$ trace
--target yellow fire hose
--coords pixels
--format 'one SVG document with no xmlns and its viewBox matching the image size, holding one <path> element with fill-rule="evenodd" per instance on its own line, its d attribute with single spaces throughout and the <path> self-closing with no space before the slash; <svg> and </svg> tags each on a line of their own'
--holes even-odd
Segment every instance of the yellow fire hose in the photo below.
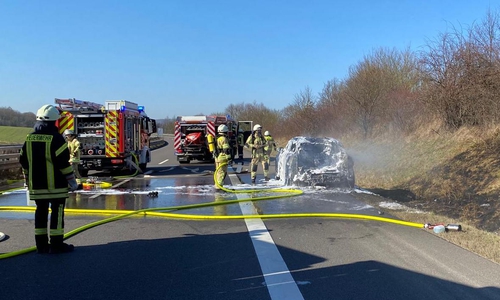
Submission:
<svg viewBox="0 0 500 300">
<path fill-rule="evenodd" d="M 105 215 L 116 215 L 105 219 L 93 222 L 75 229 L 65 234 L 63 239 L 67 239 L 79 233 L 94 227 L 118 220 L 136 215 L 183 219 L 204 220 L 229 220 L 252 219 L 258 218 L 265 219 L 298 218 L 331 218 L 354 219 L 369 220 L 378 221 L 419 228 L 429 228 L 429 224 L 423 224 L 388 218 L 376 216 L 357 214 L 333 213 L 304 213 L 282 214 L 245 215 L 223 216 L 178 214 L 171 212 L 199 208 L 235 204 L 240 202 L 270 200 L 301 195 L 303 191 L 296 189 L 262 189 L 240 190 L 227 189 L 219 184 L 216 179 L 217 172 L 224 164 L 218 167 L 214 173 L 214 182 L 218 188 L 231 193 L 241 193 L 252 194 L 265 192 L 268 193 L 282 193 L 278 195 L 255 197 L 242 199 L 212 202 L 168 207 L 154 208 L 150 208 L 138 210 L 106 210 L 84 209 L 65 209 L 65 213 L 78 214 Z M 0 254 L 0 259 L 12 257 L 37 250 L 35 246 L 8 253 Z M 0 211 L 35 211 L 36 207 L 0 206 Z"/>
</svg>

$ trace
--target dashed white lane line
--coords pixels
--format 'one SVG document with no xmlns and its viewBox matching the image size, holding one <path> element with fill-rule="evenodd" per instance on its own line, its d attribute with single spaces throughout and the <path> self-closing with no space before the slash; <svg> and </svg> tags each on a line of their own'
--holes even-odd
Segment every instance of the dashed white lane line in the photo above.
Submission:
<svg viewBox="0 0 500 300">
<path fill-rule="evenodd" d="M 253 244 L 271 299 L 276 300 L 302 300 L 304 299 L 298 287 L 281 255 L 264 223 L 261 219 L 244 219 Z M 238 203 L 243 214 L 257 214 L 255 207 L 251 201 Z M 229 179 L 233 185 L 240 184 L 239 180 L 235 174 L 230 174 Z M 237 193 L 238 199 L 243 199 L 247 196 Z"/>
<path fill-rule="evenodd" d="M 159 163 L 158 164 L 160 165 L 165 163 L 169 161 L 169 159 L 167 159 L 163 161 Z"/>
</svg>

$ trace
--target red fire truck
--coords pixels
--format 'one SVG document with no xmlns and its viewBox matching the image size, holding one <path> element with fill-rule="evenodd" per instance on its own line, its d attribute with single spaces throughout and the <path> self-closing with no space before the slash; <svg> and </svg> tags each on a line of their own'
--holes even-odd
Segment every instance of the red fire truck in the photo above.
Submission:
<svg viewBox="0 0 500 300">
<path fill-rule="evenodd" d="M 151 160 L 150 135 L 156 131 L 156 121 L 148 117 L 144 110 L 144 107 L 132 102 L 123 100 L 115 100 L 105 101 L 104 105 L 96 103 L 74 99 L 60 99 L 56 98 L 55 102 L 59 107 L 62 116 L 57 123 L 61 135 L 67 129 L 74 131 L 81 145 L 81 160 L 79 169 L 81 176 L 87 176 L 89 170 L 145 170 L 147 165 Z"/>
<path fill-rule="evenodd" d="M 209 134 L 216 138 L 217 132 L 217 126 L 224 124 L 229 128 L 228 136 L 231 148 L 231 156 L 233 160 L 237 152 L 236 137 L 239 129 L 245 131 L 247 136 L 251 133 L 252 121 L 237 121 L 233 119 L 228 115 L 226 116 L 203 115 L 201 116 L 178 116 L 175 123 L 174 136 L 174 148 L 177 159 L 180 163 L 189 163 L 193 160 L 214 162 L 213 154 L 209 150 L 207 135 Z"/>
</svg>

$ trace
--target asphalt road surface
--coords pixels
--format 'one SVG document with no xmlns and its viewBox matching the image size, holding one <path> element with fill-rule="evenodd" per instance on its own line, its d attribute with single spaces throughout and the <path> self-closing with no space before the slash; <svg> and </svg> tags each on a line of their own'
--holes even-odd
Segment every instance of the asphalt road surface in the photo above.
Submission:
<svg viewBox="0 0 500 300">
<path fill-rule="evenodd" d="M 328 218 L 294 217 L 281 219 L 203 220 L 142 216 L 122 219 L 83 231 L 66 241 L 77 246 L 73 254 L 39 255 L 32 252 L 0 260 L 1 299 L 441 299 L 500 299 L 500 266 L 450 243 L 428 230 L 376 221 Z M 196 163 L 181 166 L 176 162 L 171 143 L 168 146 L 154 151 L 148 174 L 132 178 L 115 178 L 112 190 L 97 190 L 71 194 L 67 207 L 81 209 L 132 210 L 238 199 L 244 200 L 253 196 L 245 193 L 214 193 L 212 176 L 213 165 Z M 191 215 L 230 216 L 257 214 L 343 213 L 377 216 L 377 210 L 356 198 L 359 192 L 305 190 L 303 195 L 287 198 L 252 202 L 246 201 L 230 205 L 201 208 L 178 212 Z M 10 253 L 33 246 L 33 212 L 0 211 L 0 231 L 6 234 L 6 239 L 0 242 L 0 253 Z M 239 174 L 231 170 L 224 186 L 242 190 L 251 188 L 247 160 Z M 66 214 L 66 232 L 109 216 Z M 0 195 L 0 206 L 29 206 L 23 190 Z M 256 187 L 276 187 L 277 181 L 264 182 L 260 173 Z M 158 197 L 150 197 L 150 191 L 158 191 Z M 448 234 L 468 234 L 463 231 Z"/>
</svg>

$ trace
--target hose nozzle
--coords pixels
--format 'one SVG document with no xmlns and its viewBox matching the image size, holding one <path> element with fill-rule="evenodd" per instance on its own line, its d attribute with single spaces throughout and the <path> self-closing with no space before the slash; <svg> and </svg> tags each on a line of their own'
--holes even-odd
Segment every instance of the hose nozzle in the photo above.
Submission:
<svg viewBox="0 0 500 300">
<path fill-rule="evenodd" d="M 462 231 L 462 229 L 461 225 L 457 224 L 449 224 L 445 226 L 446 230 L 447 231 L 451 230 L 458 231 Z"/>
</svg>

